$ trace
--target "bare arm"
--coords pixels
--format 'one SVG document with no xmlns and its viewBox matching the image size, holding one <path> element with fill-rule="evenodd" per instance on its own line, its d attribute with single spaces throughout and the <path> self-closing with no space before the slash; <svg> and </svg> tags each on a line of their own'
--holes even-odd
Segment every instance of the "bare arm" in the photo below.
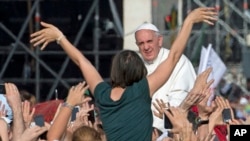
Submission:
<svg viewBox="0 0 250 141">
<path fill-rule="evenodd" d="M 82 94 L 89 88 L 87 86 L 83 86 L 86 84 L 84 83 L 80 83 L 76 86 L 73 86 L 69 91 L 68 98 L 67 96 L 67 101 L 66 103 L 71 106 L 61 106 L 61 108 L 53 123 L 50 128 L 48 132 L 47 137 L 49 141 L 55 140 L 59 140 L 62 136 L 66 130 L 68 122 L 71 116 L 72 110 L 73 107 L 85 101 L 92 100 L 89 98 L 82 98 Z"/>
<path fill-rule="evenodd" d="M 8 134 L 8 127 L 7 123 L 3 120 L 5 119 L 0 118 L 0 128 L 1 126 L 0 131 L 0 136 L 2 140 L 0 141 L 9 141 Z"/>
<path fill-rule="evenodd" d="M 13 113 L 13 141 L 15 141 L 19 139 L 19 138 L 23 133 L 25 129 L 25 127 L 22 112 L 22 107 L 20 95 L 18 90 L 14 83 L 5 83 L 6 95 L 7 100 L 9 104 L 12 109 Z"/>
<path fill-rule="evenodd" d="M 157 68 L 152 74 L 148 76 L 148 81 L 150 89 L 150 95 L 152 96 L 155 91 L 157 90 L 167 81 L 171 74 L 174 68 L 182 54 L 184 50 L 189 37 L 194 23 L 205 22 L 211 25 L 213 25 L 213 23 L 209 21 L 214 21 L 217 19 L 213 17 L 217 14 L 214 8 L 197 8 L 189 14 L 185 20 L 183 25 L 176 39 L 172 45 L 167 59 L 160 64 Z"/>
<path fill-rule="evenodd" d="M 71 59 L 80 69 L 85 79 L 89 86 L 91 93 L 94 93 L 94 89 L 98 83 L 102 82 L 103 80 L 99 73 L 98 72 L 88 59 L 75 47 L 72 45 L 58 28 L 50 24 L 43 22 L 41 22 L 41 25 L 45 28 L 32 34 L 31 33 L 31 38 L 32 38 L 30 42 L 34 44 L 34 46 L 36 46 L 42 44 L 41 50 L 42 49 L 44 49 L 48 44 L 49 43 L 58 40 L 58 42 L 61 46 L 63 49 Z"/>
<path fill-rule="evenodd" d="M 97 84 L 103 81 L 103 80 L 100 75 L 96 69 L 91 63 L 77 48 L 73 47 L 73 45 L 65 38 L 63 38 L 60 43 L 60 44 L 68 55 L 73 61 L 80 69 L 89 86 L 91 93 L 94 94 L 94 90 Z"/>
</svg>

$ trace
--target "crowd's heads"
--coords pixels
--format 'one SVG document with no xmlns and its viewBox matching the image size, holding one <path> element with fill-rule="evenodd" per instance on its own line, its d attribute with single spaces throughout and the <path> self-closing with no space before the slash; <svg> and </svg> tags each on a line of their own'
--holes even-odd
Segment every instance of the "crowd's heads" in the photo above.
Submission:
<svg viewBox="0 0 250 141">
<path fill-rule="evenodd" d="M 228 83 L 230 84 L 225 84 L 220 90 L 221 95 L 229 100 L 229 102 L 233 102 L 238 103 L 240 99 L 244 94 L 242 90 L 238 85 L 233 83 Z"/>
<path fill-rule="evenodd" d="M 123 50 L 115 55 L 113 59 L 111 70 L 111 79 L 112 87 L 120 87 L 124 88 L 131 85 L 135 82 L 137 82 L 147 75 L 147 71 L 145 66 L 143 62 L 137 53 L 133 51 L 127 50 Z"/>
<path fill-rule="evenodd" d="M 72 141 L 101 141 L 101 134 L 93 128 L 92 128 L 88 126 L 83 126 L 79 128 L 73 133 Z"/>
<path fill-rule="evenodd" d="M 36 104 L 36 97 L 32 94 L 30 93 L 26 90 L 20 90 L 20 92 L 19 90 L 22 102 L 26 100 L 30 102 L 32 107 L 33 106 Z"/>
</svg>

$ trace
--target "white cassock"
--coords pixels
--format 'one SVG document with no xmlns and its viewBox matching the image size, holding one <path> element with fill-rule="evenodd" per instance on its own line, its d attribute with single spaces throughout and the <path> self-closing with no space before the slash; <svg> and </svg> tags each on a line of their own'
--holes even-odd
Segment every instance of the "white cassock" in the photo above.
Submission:
<svg viewBox="0 0 250 141">
<path fill-rule="evenodd" d="M 152 102 L 156 102 L 156 99 L 162 99 L 166 104 L 168 101 L 171 106 L 178 106 L 184 99 L 187 95 L 188 93 L 193 87 L 196 77 L 196 73 L 192 64 L 189 60 L 185 55 L 182 55 L 171 75 L 167 82 L 156 92 L 155 93 L 152 98 Z M 169 50 L 165 48 L 161 48 L 159 54 L 157 58 L 154 62 L 150 64 L 146 62 L 144 62 L 148 72 L 148 74 L 150 74 L 156 69 L 159 64 L 167 58 L 169 51 Z M 163 132 L 165 131 L 164 126 L 164 120 L 157 117 L 153 115 L 153 127 L 157 128 Z M 152 103 L 151 107 L 152 111 L 156 110 Z"/>
</svg>

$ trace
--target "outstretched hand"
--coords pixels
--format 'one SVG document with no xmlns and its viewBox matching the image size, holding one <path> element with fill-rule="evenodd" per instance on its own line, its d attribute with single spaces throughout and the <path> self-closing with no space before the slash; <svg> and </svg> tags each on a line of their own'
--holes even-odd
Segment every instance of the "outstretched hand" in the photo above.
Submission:
<svg viewBox="0 0 250 141">
<path fill-rule="evenodd" d="M 41 22 L 41 24 L 44 28 L 30 35 L 31 38 L 30 43 L 31 43 L 35 46 L 41 45 L 42 44 L 41 50 L 43 50 L 49 43 L 57 40 L 62 37 L 63 37 L 63 33 L 56 27 L 54 25 L 43 22 Z"/>
<path fill-rule="evenodd" d="M 175 134 L 176 133 L 180 134 L 178 133 L 182 132 L 182 128 L 184 128 L 185 124 L 186 126 L 188 122 L 189 123 L 188 119 L 187 118 L 187 114 L 184 112 L 183 111 L 180 107 L 169 107 L 169 110 L 166 110 L 164 111 L 167 116 L 172 124 L 173 126 L 174 127 L 170 130 L 168 131 L 173 133 Z"/>
<path fill-rule="evenodd" d="M 208 94 L 207 92 L 214 81 L 214 79 L 207 81 L 210 74 L 212 70 L 212 68 L 209 68 L 207 69 L 197 76 L 195 83 L 192 89 L 188 95 L 182 102 L 179 107 L 180 107 L 184 110 L 187 111 L 192 107 L 190 106 L 196 105 L 202 101 L 206 96 Z"/>
<path fill-rule="evenodd" d="M 214 81 L 214 79 L 212 79 L 208 81 L 209 76 L 212 71 L 212 68 L 209 68 L 207 69 L 200 74 L 198 76 L 195 81 L 194 87 L 192 88 L 191 93 L 198 94 L 205 94 L 204 91 L 205 91 L 211 86 Z M 199 103 L 202 99 L 203 98 L 199 99 L 193 104 L 195 104 Z"/>
<path fill-rule="evenodd" d="M 210 25 L 214 25 L 214 22 L 218 19 L 216 18 L 218 14 L 219 13 L 217 13 L 215 8 L 213 7 L 199 7 L 201 8 L 197 8 L 190 13 L 187 17 L 187 19 L 193 22 L 194 23 L 204 22 Z"/>
<path fill-rule="evenodd" d="M 157 117 L 161 119 L 163 119 L 164 111 L 167 107 L 166 106 L 166 105 L 162 99 L 158 100 L 160 99 L 156 99 L 156 102 L 152 102 L 152 103 L 156 110 L 153 111 L 153 114 Z M 168 105 L 169 108 L 169 103 L 167 103 Z"/>
<path fill-rule="evenodd" d="M 67 103 L 69 103 L 69 104 L 74 106 L 82 104 L 82 103 L 90 101 L 92 99 L 89 97 L 84 97 L 84 93 L 89 87 L 89 86 L 84 84 L 86 84 L 85 80 L 84 82 L 80 82 L 80 83 L 76 85 L 71 87 L 68 93 L 67 99 Z"/>
</svg>

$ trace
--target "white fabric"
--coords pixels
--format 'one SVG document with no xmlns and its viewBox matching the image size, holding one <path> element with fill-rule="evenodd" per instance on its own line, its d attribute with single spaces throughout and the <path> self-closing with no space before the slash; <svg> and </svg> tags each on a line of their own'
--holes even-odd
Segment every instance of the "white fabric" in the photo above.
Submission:
<svg viewBox="0 0 250 141">
<path fill-rule="evenodd" d="M 155 140 L 158 141 L 164 141 L 162 140 L 166 137 L 168 137 L 168 132 L 163 132 L 162 135 L 161 135 Z"/>
<path fill-rule="evenodd" d="M 1 118 L 8 124 L 12 123 L 11 122 L 11 120 L 9 118 L 5 117 L 0 117 Z"/>
<path fill-rule="evenodd" d="M 185 55 L 182 55 L 180 59 L 172 73 L 168 81 L 154 94 L 152 98 L 152 102 L 157 102 L 154 100 L 158 99 L 162 99 L 166 104 L 168 101 L 171 106 L 176 106 L 180 105 L 180 104 L 187 95 L 190 90 L 192 89 L 196 78 L 196 74 L 193 65 Z M 156 69 L 159 64 L 167 58 L 169 51 L 169 50 L 165 48 L 161 48 L 161 49 L 158 56 L 155 61 L 154 60 L 152 64 L 148 64 L 146 61 L 145 64 L 148 71 L 148 74 L 150 74 Z M 162 131 L 163 132 L 167 130 L 165 129 L 164 128 L 164 120 L 160 119 L 157 117 L 153 115 L 153 127 L 155 127 Z M 151 107 L 152 111 L 156 110 L 152 103 Z"/>
<path fill-rule="evenodd" d="M 240 100 L 239 104 L 242 105 L 247 105 L 248 104 L 248 100 L 244 97 L 241 97 Z"/>
<path fill-rule="evenodd" d="M 145 30 L 145 29 L 149 30 L 153 30 L 154 31 L 159 32 L 158 28 L 154 25 L 150 23 L 144 23 L 138 27 L 135 32 L 141 30 Z"/>
</svg>

